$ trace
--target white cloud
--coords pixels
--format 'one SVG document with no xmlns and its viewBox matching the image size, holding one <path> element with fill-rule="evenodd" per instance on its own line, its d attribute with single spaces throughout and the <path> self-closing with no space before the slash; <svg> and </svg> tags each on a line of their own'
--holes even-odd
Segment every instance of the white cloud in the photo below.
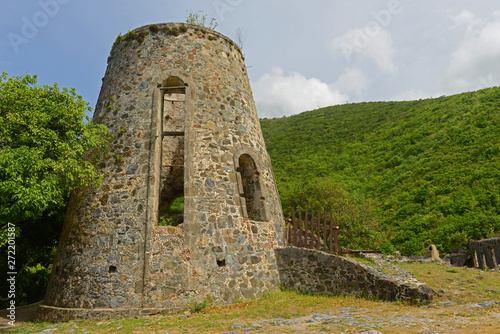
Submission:
<svg viewBox="0 0 500 334">
<path fill-rule="evenodd" d="M 466 30 L 463 38 L 455 51 L 452 55 L 446 72 L 441 78 L 441 84 L 445 90 L 456 91 L 473 90 L 483 88 L 500 84 L 500 48 L 500 12 L 494 12 L 491 18 L 478 18 L 472 12 L 464 11 L 452 19 L 457 26 L 465 26 Z"/>
<path fill-rule="evenodd" d="M 478 23 L 478 21 L 474 13 L 468 10 L 463 10 L 460 14 L 452 18 L 456 26 L 463 26 L 461 25 L 469 26 L 474 22 Z"/>
<path fill-rule="evenodd" d="M 309 110 L 332 105 L 345 103 L 349 98 L 336 89 L 329 87 L 329 85 L 315 78 L 307 78 L 296 72 L 286 75 L 281 68 L 273 68 L 271 72 L 263 75 L 256 82 L 252 83 L 252 87 L 258 112 L 260 117 L 279 117 L 298 113 Z"/>
<path fill-rule="evenodd" d="M 357 96 L 361 96 L 362 93 L 368 88 L 370 81 L 363 71 L 357 68 L 346 68 L 344 72 L 339 76 L 338 80 L 330 85 L 330 88 L 335 89 L 347 94 L 355 93 Z"/>
<path fill-rule="evenodd" d="M 421 99 L 426 99 L 432 97 L 436 97 L 444 95 L 441 93 L 429 94 L 429 93 L 419 89 L 410 89 L 405 91 L 404 91 L 393 97 L 389 100 L 396 101 L 411 101 Z"/>
<path fill-rule="evenodd" d="M 336 52 L 341 52 L 349 63 L 351 62 L 353 54 L 358 54 L 370 58 L 375 61 L 381 71 L 388 73 L 395 73 L 397 70 L 394 60 L 395 50 L 391 34 L 379 25 L 370 25 L 362 28 L 348 30 L 342 35 L 333 39 L 330 46 Z"/>
</svg>

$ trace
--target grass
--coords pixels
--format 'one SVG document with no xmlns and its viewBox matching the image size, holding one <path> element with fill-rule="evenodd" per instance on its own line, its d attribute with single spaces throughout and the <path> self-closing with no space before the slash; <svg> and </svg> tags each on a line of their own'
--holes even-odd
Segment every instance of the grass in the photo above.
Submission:
<svg viewBox="0 0 500 334">
<path fill-rule="evenodd" d="M 499 332 L 500 304 L 480 309 L 466 307 L 466 304 L 500 300 L 500 286 L 500 271 L 484 271 L 466 268 L 458 268 L 431 263 L 401 265 L 411 272 L 420 280 L 427 283 L 436 291 L 445 291 L 432 303 L 431 307 L 419 307 L 400 302 L 389 302 L 346 296 L 309 295 L 286 290 L 271 293 L 257 300 L 249 300 L 230 305 L 209 305 L 186 317 L 182 314 L 160 315 L 138 318 L 92 321 L 80 320 L 54 324 L 49 323 L 23 322 L 6 332 L 11 333 L 40 332 L 49 328 L 55 333 L 131 333 L 135 334 L 150 333 L 220 333 L 236 331 L 230 327 L 236 323 L 242 323 L 247 326 L 274 318 L 293 319 L 310 316 L 315 313 L 329 314 L 347 308 L 356 308 L 360 317 L 398 318 L 403 316 L 418 317 L 432 320 L 442 333 L 492 333 Z M 274 326 L 266 325 L 256 332 L 290 333 L 315 332 L 323 331 L 327 333 L 358 332 L 357 326 L 340 329 L 331 324 L 319 323 L 303 324 L 301 328 L 286 326 Z M 397 333 L 416 333 L 423 328 L 417 323 L 408 327 L 400 328 L 396 325 L 385 327 L 381 331 L 386 334 Z M 444 306 L 440 303 L 452 301 L 454 306 Z M 455 326 L 452 330 L 448 326 Z"/>
<path fill-rule="evenodd" d="M 380 303 L 372 300 L 350 297 L 301 294 L 293 291 L 281 291 L 272 293 L 261 298 L 242 302 L 238 304 L 221 306 L 222 305 L 213 305 L 190 315 L 186 320 L 178 314 L 168 315 L 158 315 L 136 319 L 127 319 L 96 321 L 80 320 L 54 324 L 45 322 L 24 322 L 8 332 L 11 333 L 23 333 L 27 331 L 42 330 L 55 328 L 57 333 L 117 333 L 157 333 L 172 332 L 209 333 L 229 332 L 233 323 L 245 323 L 249 325 L 253 323 L 268 319 L 279 318 L 288 319 L 310 315 L 314 313 L 327 313 L 334 308 L 353 307 L 364 307 L 369 308 Z M 402 304 L 396 303 L 381 302 L 389 309 L 399 309 Z"/>
<path fill-rule="evenodd" d="M 442 295 L 440 299 L 455 302 L 461 304 L 477 303 L 486 300 L 500 300 L 500 272 L 492 270 L 479 270 L 466 267 L 451 267 L 448 265 L 442 265 L 434 263 L 419 263 L 415 264 L 403 264 L 399 266 L 415 275 L 417 279 L 428 284 L 429 286 Z M 497 292 L 490 290 L 496 290 Z"/>
</svg>

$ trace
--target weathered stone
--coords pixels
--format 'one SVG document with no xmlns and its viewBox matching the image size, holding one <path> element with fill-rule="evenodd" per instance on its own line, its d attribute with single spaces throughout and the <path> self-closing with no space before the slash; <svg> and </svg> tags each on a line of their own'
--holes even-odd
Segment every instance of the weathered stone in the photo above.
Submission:
<svg viewBox="0 0 500 334">
<path fill-rule="evenodd" d="M 260 263 L 262 259 L 260 257 L 256 256 L 251 256 L 251 263 L 254 264 Z"/>
<path fill-rule="evenodd" d="M 117 296 L 112 298 L 111 297 L 110 306 L 113 308 L 118 308 L 123 307 L 123 306 L 126 302 L 127 301 L 125 297 L 121 296 Z"/>
<path fill-rule="evenodd" d="M 244 298 L 249 299 L 253 298 L 255 295 L 254 296 L 254 291 L 249 289 L 243 289 L 241 290 L 241 294 L 242 294 Z"/>
<path fill-rule="evenodd" d="M 495 237 L 497 238 L 493 238 L 470 242 L 469 245 L 469 249 L 473 252 L 472 263 L 469 265 L 466 260 L 464 264 L 471 266 L 478 267 L 482 269 L 488 268 L 493 269 L 498 268 L 500 260 L 500 237 Z"/>
<path fill-rule="evenodd" d="M 89 318 L 102 316 L 90 309 L 97 307 L 119 309 L 115 314 L 130 314 L 139 309 L 174 309 L 189 307 L 189 291 L 196 291 L 200 302 L 208 294 L 215 303 L 243 298 L 254 298 L 279 288 L 279 276 L 274 253 L 266 250 L 285 246 L 284 220 L 268 154 L 266 150 L 242 54 L 230 39 L 209 29 L 184 24 L 187 30 L 177 36 L 166 33 L 166 27 L 180 29 L 180 24 L 157 24 L 159 30 L 146 26 L 134 30 L 114 43 L 93 118 L 93 122 L 107 125 L 113 141 L 109 143 L 109 157 L 98 165 L 98 173 L 105 176 L 100 187 L 77 190 L 72 194 L 54 267 L 67 269 L 51 275 L 42 313 L 45 320 L 79 317 L 83 308 L 88 308 Z M 184 213 L 174 217 L 168 211 L 174 200 L 184 196 Z M 239 284 L 242 274 L 248 272 L 259 280 Z M 217 36 L 216 40 L 200 37 L 195 28 Z M 178 226 L 159 226 L 159 222 L 171 223 L 175 220 Z M 101 314 L 109 316 L 113 311 L 101 310 Z M 234 282 L 230 288 L 225 282 Z"/>
<path fill-rule="evenodd" d="M 399 299 L 414 303 L 432 301 L 432 289 L 427 285 L 415 280 L 411 282 L 397 282 L 387 275 L 381 272 L 374 267 L 365 265 L 350 259 L 314 250 L 290 247 L 275 250 L 279 267 L 281 284 L 286 288 L 293 289 L 308 293 L 343 294 L 365 295 L 369 297 L 374 297 L 387 300 L 395 300 Z M 317 272 L 324 277 L 328 277 L 328 280 L 318 279 Z M 301 261 L 292 261 L 292 259 L 301 259 Z"/>
<path fill-rule="evenodd" d="M 134 165 L 133 165 L 127 168 L 126 173 L 128 175 L 132 175 L 136 173 L 138 169 L 138 165 L 136 164 Z"/>
<path fill-rule="evenodd" d="M 431 258 L 432 261 L 439 261 L 440 259 L 439 255 L 439 251 L 437 249 L 435 245 L 430 245 L 427 250 L 426 256 L 427 258 Z"/>
</svg>

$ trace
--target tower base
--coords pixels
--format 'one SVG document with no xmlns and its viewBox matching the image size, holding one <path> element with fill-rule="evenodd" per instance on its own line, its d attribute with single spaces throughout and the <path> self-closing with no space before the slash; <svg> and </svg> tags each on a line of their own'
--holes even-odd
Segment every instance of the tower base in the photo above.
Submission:
<svg viewBox="0 0 500 334">
<path fill-rule="evenodd" d="M 183 308 L 120 308 L 115 309 L 105 308 L 97 308 L 93 309 L 79 308 L 65 308 L 43 305 L 38 305 L 36 318 L 42 321 L 57 322 L 80 319 L 93 320 L 101 320 L 122 318 L 140 316 L 146 316 L 158 314 L 166 314 L 178 312 L 184 310 Z"/>
</svg>

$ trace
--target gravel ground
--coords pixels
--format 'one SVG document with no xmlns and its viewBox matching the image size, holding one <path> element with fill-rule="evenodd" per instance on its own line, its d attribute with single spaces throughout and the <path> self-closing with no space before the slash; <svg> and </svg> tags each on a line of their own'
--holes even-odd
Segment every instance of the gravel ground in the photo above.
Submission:
<svg viewBox="0 0 500 334">
<path fill-rule="evenodd" d="M 500 301 L 490 301 L 477 304 L 462 305 L 446 302 L 431 306 L 415 308 L 412 314 L 400 312 L 387 312 L 382 310 L 351 307 L 337 309 L 326 314 L 318 313 L 303 317 L 288 319 L 275 318 L 249 323 L 233 323 L 230 331 L 215 330 L 218 326 L 214 323 L 214 333 L 281 333 L 362 333 L 366 334 L 411 333 L 427 334 L 470 333 L 492 334 L 500 332 Z M 33 307 L 22 309 L 15 323 L 28 320 L 34 316 Z M 30 333 L 60 333 L 58 323 L 39 331 L 30 331 Z M 5 325 L 7 321 L 4 314 L 1 314 L 0 329 L 10 327 Z M 168 334 L 171 332 L 165 331 L 160 334 Z"/>
<path fill-rule="evenodd" d="M 366 334 L 397 333 L 443 334 L 448 333 L 500 333 L 500 301 L 466 305 L 455 305 L 447 303 L 432 307 L 423 307 L 415 310 L 414 314 L 386 314 L 381 310 L 366 309 L 354 307 L 343 308 L 324 314 L 315 314 L 305 317 L 290 319 L 270 319 L 251 324 L 237 323 L 233 324 L 229 333 L 241 333 L 245 332 L 260 333 L 273 333 L 277 332 L 294 333 L 362 333 Z"/>
</svg>

